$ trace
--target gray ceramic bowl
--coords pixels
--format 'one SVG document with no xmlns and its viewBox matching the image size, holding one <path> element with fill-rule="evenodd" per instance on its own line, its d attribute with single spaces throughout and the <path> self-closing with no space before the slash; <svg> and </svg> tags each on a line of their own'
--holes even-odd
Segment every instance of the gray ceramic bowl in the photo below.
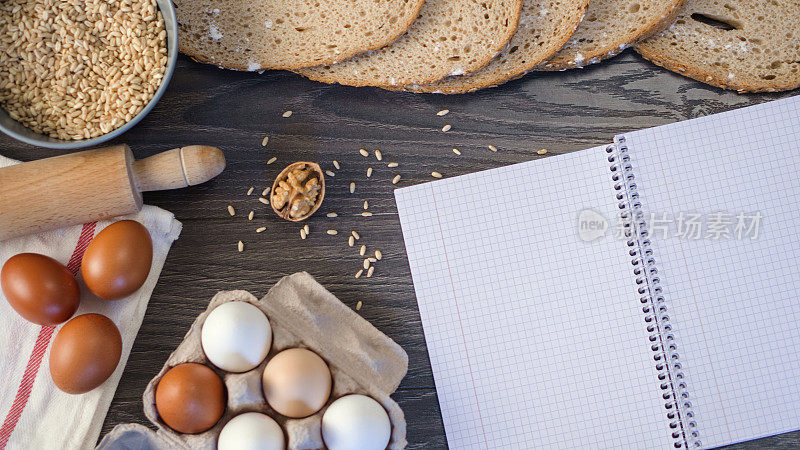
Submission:
<svg viewBox="0 0 800 450">
<path fill-rule="evenodd" d="M 140 112 L 124 125 L 105 134 L 94 138 L 81 140 L 62 140 L 36 133 L 9 117 L 5 110 L 0 107 L 0 131 L 16 139 L 29 144 L 42 147 L 67 150 L 94 146 L 114 138 L 126 132 L 148 114 L 161 97 L 168 85 L 174 71 L 177 59 L 178 47 L 178 39 L 176 13 L 171 0 L 155 0 L 164 19 L 167 36 L 167 63 L 165 73 L 161 83 L 151 100 Z"/>
</svg>

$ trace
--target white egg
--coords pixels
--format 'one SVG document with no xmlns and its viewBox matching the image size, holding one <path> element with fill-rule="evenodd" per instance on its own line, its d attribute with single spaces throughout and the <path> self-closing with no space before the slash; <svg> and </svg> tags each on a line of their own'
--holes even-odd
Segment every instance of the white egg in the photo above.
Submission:
<svg viewBox="0 0 800 450">
<path fill-rule="evenodd" d="M 239 415 L 230 420 L 222 429 L 218 438 L 217 450 L 285 450 L 285 440 L 283 432 L 276 421 L 264 414 L 255 412 L 247 412 Z"/>
<path fill-rule="evenodd" d="M 387 412 L 375 399 L 359 394 L 351 394 L 340 398 L 331 403 L 324 413 L 322 420 L 322 433 L 324 442 L 329 450 L 384 450 L 389 443 L 391 432 L 391 425 Z"/>
<path fill-rule="evenodd" d="M 266 315 L 257 307 L 253 304 L 241 301 L 235 301 L 218 305 L 207 317 L 202 327 L 201 338 L 201 344 L 204 352 L 212 364 L 223 370 L 230 372 L 244 372 L 255 368 L 264 360 L 268 353 L 272 342 L 272 330 Z"/>
</svg>

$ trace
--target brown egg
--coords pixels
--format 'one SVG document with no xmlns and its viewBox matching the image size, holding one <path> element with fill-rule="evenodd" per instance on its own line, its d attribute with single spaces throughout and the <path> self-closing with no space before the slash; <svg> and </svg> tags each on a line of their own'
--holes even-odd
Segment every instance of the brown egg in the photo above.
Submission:
<svg viewBox="0 0 800 450">
<path fill-rule="evenodd" d="M 106 300 L 116 300 L 127 296 L 138 290 L 144 283 L 150 271 L 153 251 L 152 242 L 149 232 L 141 223 L 131 220 L 123 220 L 114 223 L 102 230 L 89 244 L 84 254 L 81 269 L 83 280 L 90 291 L 99 297 Z"/>
<path fill-rule="evenodd" d="M 183 363 L 168 370 L 161 379 L 156 388 L 155 396 L 156 408 L 161 419 L 173 430 L 183 433 L 198 433 L 208 430 L 218 422 L 224 413 L 226 401 L 226 391 L 223 383 L 219 376 L 211 369 L 204 365 L 196 363 Z"/>
<path fill-rule="evenodd" d="M 79 394 L 87 392 L 102 384 L 115 370 L 119 362 L 122 349 L 122 341 L 119 330 L 113 322 L 103 315 L 91 313 L 77 316 L 62 326 L 55 338 L 52 345 L 49 364 L 51 376 L 57 387 L 63 391 L 72 394 Z"/>
<path fill-rule="evenodd" d="M 13 256 L 7 260 L 0 271 L 0 288 L 11 306 L 24 318 L 31 322 L 42 325 L 54 325 L 64 322 L 72 316 L 79 306 L 80 294 L 79 288 L 75 279 L 66 267 L 54 259 L 44 255 L 32 253 L 22 253 Z"/>
<path fill-rule="evenodd" d="M 281 352 L 274 356 L 266 365 L 262 377 L 262 386 L 264 395 L 269 405 L 278 413 L 291 418 L 300 418 L 308 416 L 320 410 L 326 403 L 330 395 L 332 382 L 330 370 L 324 360 L 315 353 L 305 348 L 292 348 Z"/>
</svg>

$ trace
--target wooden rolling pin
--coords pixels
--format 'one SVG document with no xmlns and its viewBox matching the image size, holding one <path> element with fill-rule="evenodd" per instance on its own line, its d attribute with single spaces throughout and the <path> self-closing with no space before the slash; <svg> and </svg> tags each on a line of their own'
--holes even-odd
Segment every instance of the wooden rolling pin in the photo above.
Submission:
<svg viewBox="0 0 800 450">
<path fill-rule="evenodd" d="M 84 151 L 0 168 L 0 240 L 137 212 L 142 208 L 142 192 L 181 188 L 205 182 L 219 174 L 225 167 L 225 157 L 218 148 L 196 145 L 169 150 L 135 162 L 129 146 L 122 144 L 106 148 Z"/>
</svg>

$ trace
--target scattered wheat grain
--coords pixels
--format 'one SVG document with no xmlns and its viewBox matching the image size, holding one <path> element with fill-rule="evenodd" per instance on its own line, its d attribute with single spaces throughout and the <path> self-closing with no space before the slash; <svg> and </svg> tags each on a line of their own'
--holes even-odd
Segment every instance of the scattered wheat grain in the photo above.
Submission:
<svg viewBox="0 0 800 450">
<path fill-rule="evenodd" d="M 361 213 L 361 216 L 365 217 L 369 217 L 373 216 L 373 213 L 371 212 L 366 211 Z"/>
<path fill-rule="evenodd" d="M 496 152 L 498 151 L 496 147 L 492 145 L 488 145 L 488 147 L 492 152 Z"/>
<path fill-rule="evenodd" d="M 250 187 L 247 192 L 246 195 L 250 196 L 254 191 L 255 188 L 254 187 Z"/>
<path fill-rule="evenodd" d="M 542 155 L 547 153 L 547 150 L 545 149 L 541 149 L 537 151 L 537 154 Z"/>
<path fill-rule="evenodd" d="M 238 253 L 239 252 L 243 252 L 244 248 L 244 245 L 242 241 L 238 241 L 237 246 Z"/>
<path fill-rule="evenodd" d="M 392 180 L 392 184 L 396 184 L 400 181 L 401 177 L 401 175 L 397 174 Z"/>
<path fill-rule="evenodd" d="M 233 206 L 229 205 L 228 204 L 227 209 L 228 211 L 230 216 L 234 216 L 235 214 L 235 210 Z"/>
<path fill-rule="evenodd" d="M 355 243 L 355 238 L 352 236 L 351 235 L 348 239 L 348 245 L 351 247 L 353 247 Z"/>
<path fill-rule="evenodd" d="M 382 252 L 379 250 L 375 250 L 375 257 L 377 260 L 381 260 L 382 258 Z"/>
<path fill-rule="evenodd" d="M 369 205 L 367 200 L 365 200 L 363 204 L 363 209 L 366 210 L 368 209 Z"/>
<path fill-rule="evenodd" d="M 338 161 L 337 160 L 333 160 L 333 164 L 336 169 L 338 170 L 340 169 L 340 165 Z"/>
<path fill-rule="evenodd" d="M 382 161 L 382 154 L 380 150 L 376 149 L 374 153 L 376 158 L 378 161 Z"/>
<path fill-rule="evenodd" d="M 366 277 L 368 278 L 372 277 L 372 276 L 374 272 L 375 267 L 374 266 L 370 266 L 367 271 Z"/>
<path fill-rule="evenodd" d="M 264 147 L 267 145 L 269 140 L 269 136 L 267 135 L 262 139 L 261 146 Z"/>
<path fill-rule="evenodd" d="M 355 239 L 358 240 L 360 239 L 360 237 L 359 233 L 353 230 L 354 231 L 351 231 L 352 234 Z"/>
<path fill-rule="evenodd" d="M 328 176 L 333 177 L 335 177 L 335 173 L 334 172 L 330 170 L 326 170 L 325 172 Z"/>
<path fill-rule="evenodd" d="M 254 217 L 254 211 L 251 210 L 248 215 L 248 220 L 252 220 Z"/>
<path fill-rule="evenodd" d="M 446 132 L 448 131 L 453 127 L 449 124 L 447 124 L 442 127 L 442 132 Z"/>
<path fill-rule="evenodd" d="M 392 168 L 398 167 L 399 164 L 396 162 L 391 162 L 387 164 L 387 167 Z"/>
<path fill-rule="evenodd" d="M 461 151 L 456 148 L 453 148 L 452 150 L 455 154 L 460 156 L 462 154 Z"/>
<path fill-rule="evenodd" d="M 258 233 L 261 233 L 266 230 L 266 227 L 260 227 L 255 230 L 257 234 Z"/>
<path fill-rule="evenodd" d="M 367 178 L 370 178 L 373 172 L 373 168 L 372 167 L 368 167 L 366 171 L 366 174 Z"/>
<path fill-rule="evenodd" d="M 290 110 L 286 110 L 282 115 L 283 118 L 288 118 L 292 116 L 293 112 Z"/>
<path fill-rule="evenodd" d="M 355 183 L 353 182 L 351 182 L 349 186 L 349 190 L 351 194 L 355 192 Z"/>
<path fill-rule="evenodd" d="M 360 248 L 359 252 L 360 256 L 364 256 L 366 252 L 366 245 L 362 245 Z"/>
<path fill-rule="evenodd" d="M 338 214 L 334 212 L 330 212 L 325 215 L 330 218 L 334 218 L 338 216 Z"/>
<path fill-rule="evenodd" d="M 277 160 L 277 157 L 273 157 L 269 159 L 266 164 L 269 165 L 273 163 Z"/>
<path fill-rule="evenodd" d="M 268 199 L 263 197 L 259 197 L 259 199 L 258 199 L 261 203 L 269 205 L 269 201 Z"/>
<path fill-rule="evenodd" d="M 329 235 L 337 235 L 338 233 L 338 231 L 334 229 L 329 229 L 325 232 Z"/>
<path fill-rule="evenodd" d="M 445 109 L 438 112 L 437 111 L 437 116 L 443 116 L 447 115 L 450 111 L 447 109 Z"/>
<path fill-rule="evenodd" d="M 357 273 L 356 271 L 355 278 L 359 278 L 361 277 L 363 273 L 363 269 L 360 269 Z"/>
<path fill-rule="evenodd" d="M 356 311 L 359 311 L 362 307 L 363 303 L 362 301 L 358 301 L 356 307 Z"/>
<path fill-rule="evenodd" d="M 442 178 L 442 174 L 436 171 L 432 171 L 434 172 L 431 172 L 431 176 L 435 178 Z"/>
<path fill-rule="evenodd" d="M 370 260 L 367 258 L 366 257 L 363 261 L 363 267 L 366 271 L 370 266 Z"/>
<path fill-rule="evenodd" d="M 360 150 L 359 148 L 359 152 L 362 156 L 367 157 L 369 156 L 369 154 L 365 149 L 361 148 Z"/>
</svg>

